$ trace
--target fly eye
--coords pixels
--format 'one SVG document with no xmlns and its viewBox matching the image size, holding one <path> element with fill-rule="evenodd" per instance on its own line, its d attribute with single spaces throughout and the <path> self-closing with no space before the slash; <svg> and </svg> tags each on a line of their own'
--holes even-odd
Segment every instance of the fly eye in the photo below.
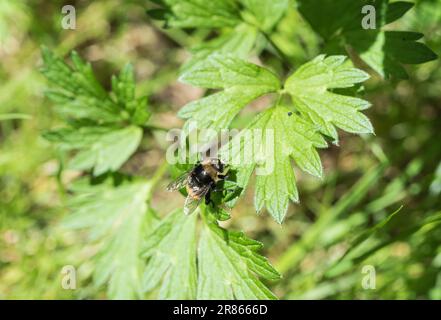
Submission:
<svg viewBox="0 0 441 320">
<path fill-rule="evenodd" d="M 217 159 L 213 159 L 211 162 L 212 166 L 217 170 L 215 171 L 222 172 L 224 167 L 222 163 Z"/>
<path fill-rule="evenodd" d="M 230 169 L 228 165 L 223 165 L 223 169 L 222 167 L 221 173 L 222 175 L 226 175 L 229 171 L 229 169 Z"/>
</svg>

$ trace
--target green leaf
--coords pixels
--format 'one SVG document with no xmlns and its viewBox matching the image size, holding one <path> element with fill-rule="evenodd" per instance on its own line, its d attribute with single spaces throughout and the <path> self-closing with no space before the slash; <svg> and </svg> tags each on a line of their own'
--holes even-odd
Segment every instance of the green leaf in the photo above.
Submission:
<svg viewBox="0 0 441 320">
<path fill-rule="evenodd" d="M 415 5 L 412 2 L 398 1 L 390 3 L 388 0 L 339 0 L 338 2 L 331 0 L 298 0 L 298 10 L 310 24 L 325 40 L 329 40 L 340 32 L 344 32 L 354 30 L 363 31 L 361 22 L 368 14 L 362 12 L 363 7 L 370 5 L 375 7 L 375 14 L 376 30 L 384 26 L 395 21 L 400 18 L 405 14 Z M 345 14 L 341 14 L 344 10 Z"/>
<path fill-rule="evenodd" d="M 282 223 L 288 208 L 289 200 L 298 201 L 298 194 L 295 182 L 294 172 L 291 163 L 291 158 L 303 170 L 317 177 L 322 177 L 322 167 L 319 156 L 315 148 L 322 148 L 327 146 L 326 142 L 313 125 L 295 114 L 288 107 L 278 106 L 269 109 L 257 116 L 249 126 L 231 140 L 229 144 L 220 150 L 220 157 L 226 162 L 237 168 L 240 174 L 238 184 L 245 187 L 253 169 L 257 168 L 256 175 L 255 206 L 258 212 L 265 206 L 278 223 Z"/>
<path fill-rule="evenodd" d="M 238 86 L 252 87 L 265 92 L 272 91 L 279 89 L 280 85 L 278 77 L 268 70 L 259 66 L 231 56 L 215 54 L 208 59 L 202 64 L 181 76 L 180 80 L 186 83 L 205 88 L 217 89 Z"/>
<path fill-rule="evenodd" d="M 122 109 L 128 110 L 131 116 L 131 122 L 134 124 L 141 125 L 145 124 L 150 117 L 150 112 L 146 109 L 147 101 L 147 97 L 136 98 L 135 89 L 136 87 L 134 70 L 132 64 L 127 64 L 121 71 L 119 76 L 112 76 L 112 91 L 116 98 L 117 103 L 119 104 Z"/>
<path fill-rule="evenodd" d="M 42 50 L 44 65 L 41 71 L 52 84 L 57 88 L 50 91 L 45 95 L 49 98 L 60 105 L 60 114 L 77 119 L 85 118 L 103 122 L 115 122 L 119 120 L 119 115 L 120 111 L 117 104 L 113 102 L 95 77 L 90 64 L 83 61 L 76 52 L 72 52 L 71 57 L 73 65 L 72 67 L 68 65 L 61 59 L 56 56 L 48 49 L 44 47 Z"/>
<path fill-rule="evenodd" d="M 271 31 L 287 10 L 289 0 L 219 0 L 215 1 L 193 0 L 162 0 L 156 2 L 163 8 L 146 11 L 152 18 L 166 21 L 166 27 L 191 28 L 205 28 L 210 29 L 219 28 L 217 37 L 208 39 L 191 49 L 193 56 L 181 69 L 185 72 L 214 53 L 229 54 L 246 60 L 261 38 L 261 33 Z"/>
<path fill-rule="evenodd" d="M 265 206 L 277 222 L 282 223 L 290 201 L 299 201 L 291 159 L 304 171 L 318 177 L 322 177 L 322 166 L 316 149 L 328 146 L 319 132 L 321 132 L 338 142 L 337 127 L 353 133 L 372 133 L 373 129 L 369 119 L 360 112 L 371 105 L 366 101 L 355 97 L 337 94 L 334 90 L 351 88 L 369 78 L 367 74 L 345 62 L 345 56 L 321 56 L 302 66 L 287 79 L 284 91 L 291 95 L 297 114 L 289 108 L 278 106 L 263 112 L 240 134 L 220 151 L 220 157 L 226 162 L 239 169 L 236 182 L 241 189 L 245 188 L 254 169 L 258 170 L 256 181 L 255 208 L 258 212 Z M 243 107 L 258 97 L 271 92 L 280 92 L 280 82 L 276 76 L 264 68 L 230 56 L 214 55 L 182 75 L 181 80 L 191 84 L 210 89 L 225 89 L 182 107 L 178 115 L 187 120 L 184 126 L 184 132 L 188 134 L 196 129 L 208 129 L 199 131 L 197 143 L 207 143 L 223 129 L 228 128 L 231 122 Z"/>
<path fill-rule="evenodd" d="M 189 28 L 211 28 L 233 26 L 240 22 L 235 1 L 229 0 L 206 1 L 204 0 L 162 0 L 158 3 L 163 5 L 168 13 L 162 12 L 160 14 L 166 18 L 166 24 L 168 27 Z M 161 16 L 155 13 L 155 18 L 159 18 Z"/>
<path fill-rule="evenodd" d="M 150 112 L 146 109 L 147 97 L 136 98 L 135 89 L 135 77 L 132 65 L 128 64 L 123 68 L 119 75 L 112 77 L 112 92 L 106 92 L 96 79 L 90 64 L 83 61 L 74 51 L 71 56 L 72 68 L 46 48 L 42 49 L 44 64 L 42 72 L 54 85 L 55 89 L 47 92 L 47 96 L 56 103 L 58 112 L 66 119 L 67 127 L 43 134 L 47 139 L 58 144 L 65 150 L 77 150 L 76 156 L 70 161 L 70 168 L 84 170 L 93 169 L 94 175 L 99 175 L 109 171 L 117 171 L 137 149 L 142 137 L 142 130 L 139 126 L 144 125 L 150 117 Z"/>
<path fill-rule="evenodd" d="M 274 26 L 281 18 L 288 8 L 289 0 L 240 0 L 240 2 L 246 9 L 252 13 L 253 17 L 252 24 L 259 26 L 260 30 L 264 31 L 269 32 Z"/>
<path fill-rule="evenodd" d="M 124 105 L 131 101 L 135 99 L 135 79 L 133 67 L 131 64 L 126 64 L 124 68 L 121 71 L 119 76 L 112 76 L 112 91 L 115 95 L 119 104 Z"/>
<path fill-rule="evenodd" d="M 147 293 L 159 286 L 159 299 L 274 299 L 275 297 L 263 284 L 258 277 L 270 280 L 280 280 L 280 275 L 258 251 L 262 248 L 262 243 L 246 238 L 242 233 L 228 231 L 219 227 L 214 216 L 202 208 L 204 219 L 200 237 L 197 239 L 196 214 L 188 216 L 184 215 L 182 210 L 176 210 L 169 215 L 157 226 L 153 232 L 146 236 L 146 240 L 143 246 L 143 257 L 147 259 L 143 280 L 143 288 Z"/>
<path fill-rule="evenodd" d="M 305 118 L 309 119 L 320 128 L 321 132 L 338 142 L 338 135 L 335 127 L 338 127 L 348 132 L 355 133 L 373 133 L 373 128 L 368 118 L 360 112 L 370 106 L 369 102 L 358 98 L 338 94 L 330 91 L 331 89 L 344 88 L 349 88 L 370 78 L 366 73 L 344 63 L 346 57 L 342 56 L 331 56 L 327 57 L 320 55 L 313 60 L 303 65 L 292 75 L 286 81 L 285 88 L 292 98 L 296 108 Z"/>
<path fill-rule="evenodd" d="M 341 0 L 337 1 L 333 0 L 297 0 L 298 8 L 299 11 L 305 19 L 318 34 L 326 40 L 330 39 L 333 36 L 340 30 L 346 26 L 356 21 L 359 25 L 361 22 L 360 16 L 362 7 L 366 4 L 367 0 Z"/>
<path fill-rule="evenodd" d="M 355 237 L 351 240 L 350 247 L 343 255 L 339 260 L 341 261 L 347 256 L 362 243 L 370 237 L 381 230 L 383 228 L 393 219 L 395 215 L 399 213 L 403 207 L 402 204 L 399 208 L 378 223 L 374 226 L 369 229 L 367 229 L 360 233 Z"/>
<path fill-rule="evenodd" d="M 144 124 L 150 115 L 146 108 L 147 101 L 145 97 L 137 99 L 135 95 L 135 80 L 133 68 L 129 63 L 125 66 L 118 77 L 112 77 L 112 93 L 106 92 L 94 75 L 91 65 L 82 60 L 74 50 L 71 55 L 72 66 L 70 66 L 54 54 L 48 48 L 42 47 L 42 53 L 44 65 L 40 70 L 52 84 L 54 88 L 46 92 L 46 96 L 57 104 L 56 110 L 65 118 L 79 120 L 84 119 L 95 122 L 98 124 L 109 123 L 125 123 L 128 119 L 134 124 Z"/>
<path fill-rule="evenodd" d="M 155 288 L 162 281 L 159 292 L 158 299 L 196 299 L 197 278 L 196 265 L 196 214 L 189 216 L 184 215 L 182 210 L 179 209 L 168 215 L 157 227 L 152 233 L 147 236 L 143 248 L 143 258 L 148 259 L 144 271 L 142 285 L 144 291 L 148 292 Z"/>
<path fill-rule="evenodd" d="M 393 31 L 385 31 L 383 27 L 400 18 L 413 7 L 412 3 L 400 1 L 390 3 L 386 0 L 371 1 L 367 0 L 342 0 L 337 2 L 330 0 L 299 0 L 299 10 L 310 24 L 325 40 L 328 47 L 336 51 L 335 45 L 350 47 L 372 68 L 384 78 L 394 77 L 400 79 L 407 79 L 407 74 L 402 64 L 418 64 L 437 59 L 437 55 L 423 43 L 417 41 L 421 39 L 423 35 L 415 32 Z M 363 29 L 361 23 L 366 14 L 362 14 L 362 8 L 366 5 L 373 5 L 376 10 L 376 29 Z M 337 43 L 337 38 L 344 40 Z M 345 12 L 344 16 L 340 12 Z"/>
<path fill-rule="evenodd" d="M 141 268 L 142 262 L 139 257 L 142 232 L 146 222 L 146 215 L 148 208 L 146 201 L 150 196 L 151 186 L 150 182 L 136 182 L 115 187 L 90 187 L 75 195 L 68 203 L 73 213 L 66 218 L 63 224 L 65 228 L 78 229 L 89 229 L 89 240 L 99 244 L 99 252 L 95 257 L 95 271 L 93 276 L 95 286 L 100 286 L 107 282 L 109 285 L 107 291 L 110 299 L 131 299 L 141 297 Z"/>
<path fill-rule="evenodd" d="M 258 26 L 261 31 L 270 31 L 286 11 L 290 0 L 219 0 L 215 1 L 193 0 L 162 0 L 157 2 L 164 7 L 160 9 L 149 10 L 147 13 L 154 19 L 166 20 L 166 26 L 170 27 L 187 28 L 211 28 L 234 27 L 244 20 L 253 25 Z M 245 10 L 241 11 L 241 5 Z"/>
<path fill-rule="evenodd" d="M 359 53 L 361 58 L 371 67 L 383 77 L 388 78 L 394 77 L 405 80 L 408 76 L 402 64 L 420 64 L 437 59 L 437 55 L 423 43 L 416 41 L 423 37 L 422 34 L 414 32 L 390 31 L 380 32 L 367 30 L 361 31 L 352 31 L 345 34 L 348 43 Z"/>
<path fill-rule="evenodd" d="M 391 23 L 397 20 L 403 16 L 411 9 L 414 7 L 414 3 L 403 1 L 396 1 L 398 2 L 393 2 L 388 5 L 388 8 L 386 13 L 385 22 L 387 24 Z"/>
<path fill-rule="evenodd" d="M 239 58 L 246 59 L 255 46 L 258 36 L 258 30 L 254 27 L 244 23 L 241 23 L 231 30 L 229 30 L 218 37 L 204 42 L 196 46 L 191 49 L 192 54 L 192 58 L 186 63 L 182 69 L 183 73 L 194 67 L 198 64 L 201 63 L 213 53 L 224 54 L 229 54 Z"/>
<path fill-rule="evenodd" d="M 188 120 L 184 126 L 184 129 L 188 134 L 192 125 L 196 124 L 199 129 L 211 129 L 215 131 L 206 132 L 204 136 L 200 136 L 202 141 L 207 142 L 212 139 L 217 132 L 222 129 L 227 128 L 231 122 L 241 109 L 255 99 L 265 94 L 279 90 L 281 85 L 278 77 L 268 70 L 264 68 L 231 56 L 224 56 L 216 54 L 183 74 L 180 79 L 186 83 L 205 88 L 218 89 L 225 89 L 222 91 L 214 94 L 188 104 L 180 110 L 179 116 Z"/>
<path fill-rule="evenodd" d="M 199 242 L 198 259 L 198 284 L 197 299 L 276 299 L 275 295 L 263 285 L 257 276 L 270 280 L 278 280 L 281 276 L 269 263 L 267 259 L 260 255 L 258 252 L 262 247 L 261 243 L 246 237 L 243 233 L 228 231 L 218 226 L 215 220 L 212 219 L 203 226 L 201 237 Z"/>
<path fill-rule="evenodd" d="M 78 129 L 72 128 L 68 128 L 56 130 L 49 132 L 44 135 L 45 138 L 60 145 L 61 148 L 67 150 L 77 150 L 78 152 L 74 158 L 70 161 L 69 166 L 71 169 L 82 170 L 94 169 L 93 174 L 97 176 L 109 171 L 117 171 L 137 149 L 142 137 L 142 130 L 134 125 L 123 129 L 100 127 L 82 127 Z"/>
</svg>

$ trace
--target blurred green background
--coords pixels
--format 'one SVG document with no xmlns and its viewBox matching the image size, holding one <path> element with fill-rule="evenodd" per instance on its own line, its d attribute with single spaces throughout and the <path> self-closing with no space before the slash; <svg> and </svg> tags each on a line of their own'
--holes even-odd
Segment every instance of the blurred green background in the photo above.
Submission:
<svg viewBox="0 0 441 320">
<path fill-rule="evenodd" d="M 326 177 L 322 181 L 297 172 L 302 203 L 291 206 L 284 224 L 279 226 L 266 214 L 256 215 L 252 204 L 253 190 L 249 190 L 233 211 L 233 219 L 228 222 L 230 228 L 243 230 L 247 235 L 265 243 L 265 254 L 283 275 L 282 281 L 267 284 L 281 299 L 441 299 L 441 64 L 439 60 L 408 68 L 410 80 L 390 83 L 375 76 L 366 84 L 366 98 L 374 104 L 367 112 L 375 128 L 376 136 L 358 137 L 343 133 L 339 147 L 333 146 L 321 152 Z M 127 62 L 135 64 L 139 94 L 148 95 L 155 123 L 171 128 L 183 125 L 176 115 L 180 107 L 204 94 L 201 90 L 177 82 L 178 69 L 190 57 L 186 48 L 198 43 L 207 34 L 197 31 L 165 30 L 145 15 L 146 1 L 86 1 L 0 0 L 0 299 L 89 299 L 106 298 L 105 288 L 95 289 L 90 285 L 93 266 L 89 261 L 95 250 L 84 245 L 85 234 L 62 230 L 58 223 L 68 212 L 64 208 L 66 197 L 63 187 L 77 176 L 77 172 L 58 172 L 61 154 L 41 136 L 42 132 L 55 126 L 59 122 L 43 92 L 48 85 L 38 69 L 41 65 L 40 46 L 46 45 L 62 56 L 74 49 L 91 62 L 101 82 L 109 88 L 109 78 Z M 279 24 L 272 38 L 297 67 L 322 52 L 320 40 L 293 8 Z M 425 33 L 425 42 L 439 55 L 441 51 L 441 1 L 416 1 L 416 7 L 396 23 L 401 28 Z M 123 169 L 146 176 L 154 171 L 164 154 L 167 144 L 161 132 L 154 136 L 146 136 L 139 150 Z M 157 211 L 164 214 L 184 203 L 179 194 L 166 194 L 164 181 L 155 193 L 154 204 Z M 67 4 L 75 5 L 77 15 L 76 30 L 61 30 L 61 7 Z M 77 290 L 63 290 L 61 286 L 63 265 L 78 267 Z M 363 265 L 376 267 L 376 289 L 363 289 Z M 261 61 L 277 68 L 277 60 L 263 54 Z"/>
</svg>

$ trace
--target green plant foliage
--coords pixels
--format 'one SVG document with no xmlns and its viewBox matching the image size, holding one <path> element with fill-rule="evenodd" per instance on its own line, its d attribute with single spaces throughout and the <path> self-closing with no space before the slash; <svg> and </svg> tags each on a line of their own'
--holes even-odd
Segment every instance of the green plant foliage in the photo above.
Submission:
<svg viewBox="0 0 441 320">
<path fill-rule="evenodd" d="M 64 228 L 75 229 L 87 229 L 89 233 L 89 242 L 99 244 L 99 252 L 95 258 L 94 285 L 98 287 L 108 282 L 108 287 L 107 291 L 110 298 L 117 299 L 128 299 L 141 297 L 141 274 L 142 262 L 139 256 L 142 236 L 147 222 L 147 215 L 149 208 L 146 201 L 150 199 L 152 184 L 148 182 L 137 182 L 124 184 L 116 188 L 104 185 L 81 188 L 69 202 L 69 207 L 73 211 L 63 222 Z"/>
<path fill-rule="evenodd" d="M 383 77 L 388 78 L 394 77 L 400 79 L 407 78 L 407 74 L 402 64 L 419 64 L 436 59 L 437 55 L 423 43 L 417 41 L 424 36 L 416 32 L 385 30 L 383 27 L 397 20 L 412 8 L 413 4 L 408 2 L 400 1 L 390 3 L 386 0 L 343 0 L 338 2 L 327 0 L 299 0 L 299 10 L 311 25 L 323 38 L 328 47 L 330 53 L 343 52 L 348 46 L 354 49 L 366 63 Z M 368 13 L 362 14 L 362 8 L 367 5 L 373 5 L 375 9 L 375 29 L 364 29 L 361 24 L 363 19 Z"/>
<path fill-rule="evenodd" d="M 71 56 L 73 67 L 69 66 L 47 49 L 43 48 L 43 57 L 45 64 L 41 71 L 49 79 L 56 88 L 47 92 L 47 96 L 57 104 L 57 110 L 69 125 L 63 128 L 50 131 L 45 134 L 45 138 L 59 145 L 64 150 L 74 150 L 78 152 L 68 166 L 74 169 L 85 170 L 92 169 L 95 176 L 111 171 L 116 171 L 136 150 L 141 140 L 142 130 L 140 126 L 146 123 L 150 116 L 146 108 L 146 97 L 135 99 L 135 86 L 133 68 L 128 64 L 119 75 L 112 78 L 112 93 L 107 93 L 95 78 L 90 64 L 85 63 L 74 51 Z"/>
<path fill-rule="evenodd" d="M 197 122 L 198 129 L 213 129 L 212 134 L 208 133 L 201 137 L 202 142 L 209 142 L 219 130 L 228 128 L 231 122 L 240 111 L 243 108 L 252 101 L 264 94 L 277 91 L 281 85 L 279 80 L 276 75 L 264 68 L 258 66 L 230 56 L 222 56 L 216 54 L 198 65 L 198 66 L 184 73 L 180 78 L 183 82 L 209 89 L 224 89 L 224 90 L 186 105 L 179 111 L 178 115 L 185 119 L 189 119 L 184 126 L 184 132 L 188 134 L 191 129 L 191 122 Z"/>
<path fill-rule="evenodd" d="M 195 46 L 191 49 L 192 55 L 192 59 L 186 63 L 183 69 L 185 71 L 204 61 L 208 57 L 215 52 L 221 54 L 230 54 L 240 58 L 246 59 L 255 46 L 259 36 L 258 30 L 254 27 L 244 23 L 238 24 L 238 26 L 214 39 L 206 41 Z"/>
<path fill-rule="evenodd" d="M 303 65 L 290 77 L 286 81 L 285 87 L 292 97 L 295 106 L 299 112 L 307 118 L 313 123 L 319 126 L 321 132 L 330 137 L 335 141 L 338 141 L 338 135 L 335 126 L 352 133 L 373 133 L 373 128 L 368 118 L 358 111 L 364 110 L 370 106 L 370 102 L 354 97 L 346 96 L 328 91 L 331 89 L 346 88 L 351 87 L 368 79 L 369 77 L 366 73 L 360 70 L 344 64 L 345 56 L 331 56 L 326 58 L 322 54 L 310 62 Z"/>
<path fill-rule="evenodd" d="M 234 137 L 222 155 L 234 164 L 238 164 L 239 168 L 245 171 L 244 176 L 249 178 L 249 173 L 257 166 L 264 171 L 262 175 L 257 175 L 256 179 L 255 204 L 256 211 L 260 211 L 265 206 L 276 221 L 281 224 L 288 208 L 289 199 L 298 203 L 299 199 L 294 173 L 291 163 L 291 158 L 303 170 L 317 177 L 322 177 L 322 165 L 318 154 L 315 148 L 323 148 L 328 145 L 321 135 L 317 132 L 312 124 L 293 114 L 290 108 L 280 106 L 269 109 L 258 115 L 242 133 Z M 258 134 L 249 135 L 250 131 L 255 133 L 257 129 Z M 248 148 L 244 145 L 252 145 L 254 148 Z M 246 164 L 241 167 L 241 163 Z"/>
<path fill-rule="evenodd" d="M 193 58 L 184 66 L 184 70 L 191 68 L 213 53 L 227 53 L 238 57 L 245 58 L 258 46 L 262 36 L 270 32 L 285 13 L 288 7 L 289 0 L 222 0 L 209 2 L 201 0 L 183 0 L 179 1 L 171 0 L 159 0 L 154 2 L 160 5 L 161 9 L 154 9 L 147 12 L 153 19 L 165 20 L 165 27 L 194 28 L 206 28 L 210 29 L 223 28 L 223 31 L 219 37 L 209 40 L 192 48 Z"/>
<path fill-rule="evenodd" d="M 158 297 L 161 299 L 195 299 L 197 290 L 196 243 L 196 221 L 197 215 L 185 216 L 182 209 L 178 209 L 168 215 L 150 234 L 145 237 L 145 241 L 143 245 L 143 258 L 148 260 L 145 266 L 142 285 L 144 291 L 149 292 L 161 283 Z"/>
<path fill-rule="evenodd" d="M 441 299 L 441 150 L 435 142 L 441 139 L 439 125 L 441 62 L 435 60 L 441 48 L 441 2 L 437 0 L 414 1 L 360 0 L 226 0 L 78 1 L 77 31 L 61 30 L 59 1 L 0 1 L 0 199 L 0 299 Z M 182 208 L 186 192 L 166 192 L 168 181 L 193 167 L 192 155 L 183 157 L 189 163 L 168 164 L 170 129 L 179 125 L 178 115 L 185 120 L 179 146 L 194 150 L 191 132 L 199 131 L 199 150 L 210 146 L 230 168 L 226 176 L 189 217 Z M 376 272 L 375 291 L 363 287 L 365 265 Z M 375 7 L 375 29 L 362 29 L 370 10 L 362 12 L 366 4 Z M 214 139 L 232 127 L 238 134 L 219 144 Z M 152 19 L 165 22 L 140 21 L 144 8 Z M 72 52 L 67 62 L 53 53 Z M 76 290 L 65 290 L 67 277 Z M 179 75 L 181 81 L 205 91 L 174 82 Z M 74 267 L 75 274 L 65 274 L 66 266 Z M 359 68 L 381 75 L 371 77 Z M 83 60 L 75 50 L 94 63 Z M 255 215 L 266 210 L 270 215 Z M 44 96 L 41 88 L 49 86 Z"/>
<path fill-rule="evenodd" d="M 276 280 L 280 279 L 280 275 L 269 263 L 265 258 L 256 252 L 263 247 L 260 242 L 247 238 L 243 233 L 228 231 L 218 226 L 217 221 L 210 221 L 203 227 L 201 238 L 199 243 L 198 260 L 198 299 L 275 299 L 274 294 L 263 285 L 256 277 L 256 275 L 269 280 Z"/>
<path fill-rule="evenodd" d="M 131 126 L 121 129 L 109 127 L 94 127 L 89 126 L 85 127 L 71 127 L 50 131 L 43 136 L 50 141 L 58 144 L 62 150 L 75 150 L 80 151 L 69 161 L 69 168 L 77 170 L 88 170 L 93 168 L 93 174 L 97 176 L 109 171 L 117 171 L 136 150 L 140 142 L 142 135 L 142 131 L 139 127 Z"/>
<path fill-rule="evenodd" d="M 205 217 L 200 236 L 196 241 L 196 215 L 186 217 L 180 209 L 170 214 L 146 237 L 143 256 L 148 259 L 144 274 L 143 286 L 145 291 L 150 291 L 160 284 L 159 299 L 274 299 L 275 297 L 256 276 L 271 280 L 278 280 L 280 275 L 258 251 L 262 248 L 262 244 L 246 237 L 240 232 L 227 231 L 219 226 L 211 213 L 203 213 Z"/>
<path fill-rule="evenodd" d="M 235 2 L 231 0 L 211 1 L 209 2 L 201 0 L 186 0 L 182 1 L 176 0 L 157 0 L 159 1 L 153 1 L 165 7 L 162 9 L 157 9 L 152 12 L 158 16 L 165 18 L 169 27 L 194 28 L 212 28 L 229 26 L 233 26 L 241 20 L 237 14 Z M 159 11 L 163 14 L 158 15 Z"/>
<path fill-rule="evenodd" d="M 288 208 L 289 199 L 297 202 L 299 198 L 291 162 L 291 157 L 301 169 L 318 177 L 322 177 L 322 168 L 319 156 L 315 149 L 327 147 L 326 141 L 315 131 L 319 131 L 338 142 L 336 126 L 352 133 L 373 133 L 373 128 L 368 118 L 359 112 L 371 106 L 367 101 L 354 97 L 337 94 L 329 90 L 349 88 L 370 78 L 366 73 L 347 64 L 344 56 L 331 56 L 326 58 L 322 55 L 303 65 L 286 80 L 284 90 L 291 95 L 294 105 L 293 109 L 277 106 L 262 113 L 247 127 L 243 134 L 233 139 L 225 149 L 231 151 L 222 156 L 226 162 L 241 168 L 241 187 L 245 188 L 250 174 L 260 160 L 260 167 L 271 168 L 271 171 L 257 177 L 256 185 L 255 206 L 258 212 L 265 206 L 278 223 L 282 222 Z M 198 129 L 212 129 L 206 133 L 199 135 L 202 142 L 208 142 L 222 129 L 228 128 L 231 122 L 243 107 L 262 95 L 273 92 L 282 95 L 280 82 L 274 74 L 263 68 L 236 58 L 214 55 L 196 67 L 183 74 L 181 80 L 188 83 L 210 89 L 224 88 L 221 92 L 213 94 L 184 106 L 178 114 L 187 120 L 183 130 L 188 134 L 195 122 Z M 243 155 L 244 149 L 241 145 L 254 146 L 248 154 Z M 294 109 L 298 111 L 299 115 L 293 113 Z"/>
<path fill-rule="evenodd" d="M 261 31 L 267 32 L 271 31 L 274 26 L 280 19 L 286 11 L 289 4 L 289 0 L 277 0 L 273 1 L 263 0 L 240 0 L 239 3 L 243 5 L 245 9 L 243 13 L 245 16 L 248 12 L 252 14 L 249 18 L 252 25 L 258 26 Z"/>
</svg>

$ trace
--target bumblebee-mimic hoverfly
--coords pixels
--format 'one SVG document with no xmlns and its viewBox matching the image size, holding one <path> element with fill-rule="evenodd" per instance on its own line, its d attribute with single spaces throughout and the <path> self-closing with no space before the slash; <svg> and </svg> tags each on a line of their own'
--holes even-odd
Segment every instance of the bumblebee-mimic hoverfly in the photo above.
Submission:
<svg viewBox="0 0 441 320">
<path fill-rule="evenodd" d="M 208 158 L 198 163 L 191 169 L 180 176 L 174 181 L 167 186 L 167 190 L 171 191 L 178 190 L 185 187 L 188 195 L 185 202 L 184 209 L 184 213 L 187 215 L 192 213 L 198 206 L 203 199 L 205 199 L 205 204 L 209 205 L 211 201 L 210 197 L 211 193 L 215 188 L 218 182 L 224 180 L 228 172 L 229 167 L 220 160 L 216 158 Z"/>
</svg>

